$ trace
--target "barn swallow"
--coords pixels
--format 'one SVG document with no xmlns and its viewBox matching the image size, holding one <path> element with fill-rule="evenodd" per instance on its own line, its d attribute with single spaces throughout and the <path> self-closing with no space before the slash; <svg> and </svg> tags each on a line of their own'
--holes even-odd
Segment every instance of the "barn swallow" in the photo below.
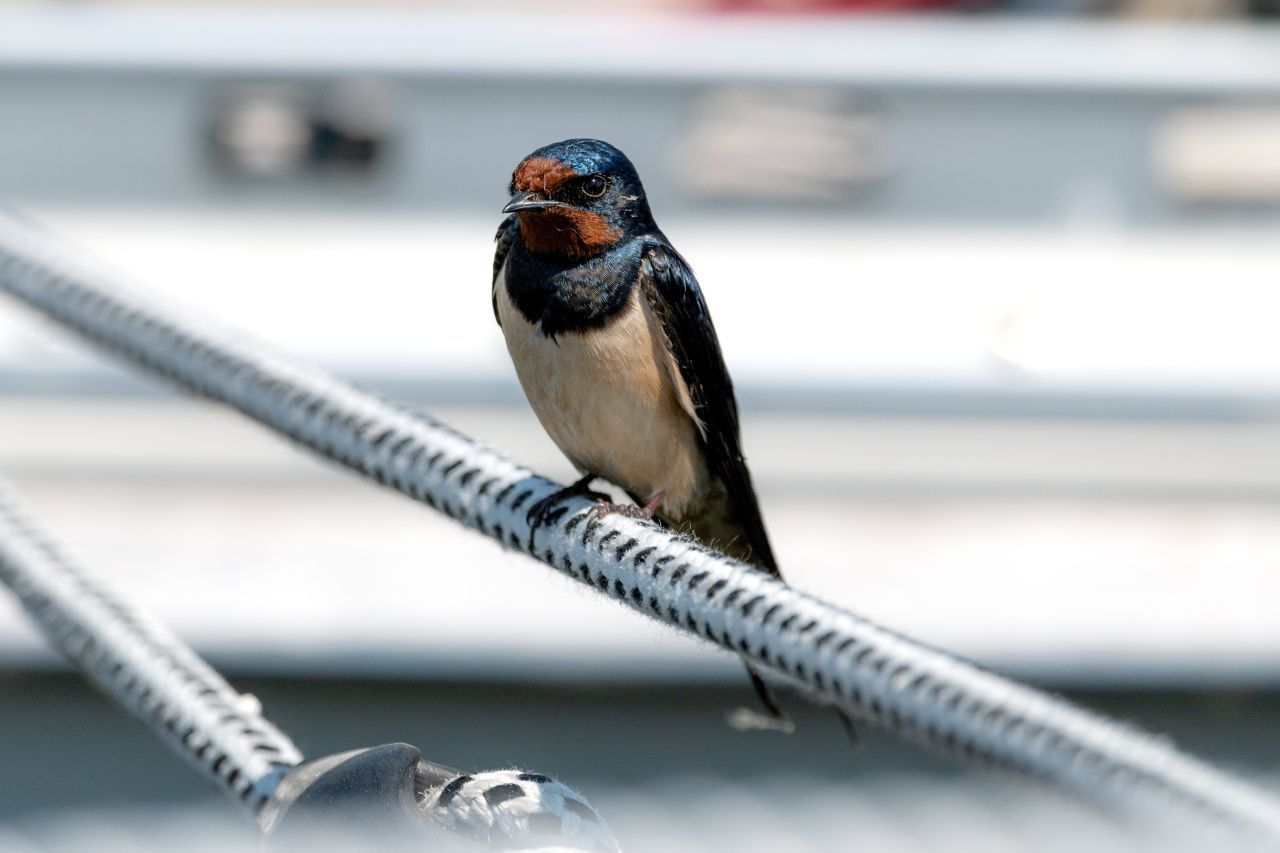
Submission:
<svg viewBox="0 0 1280 853">
<path fill-rule="evenodd" d="M 493 309 L 526 396 L 545 430 L 583 476 L 570 487 L 540 502 L 529 514 L 534 531 L 546 518 L 549 507 L 570 494 L 587 494 L 608 501 L 588 488 L 599 477 L 623 489 L 637 506 L 597 505 L 597 513 L 619 512 L 657 521 L 780 578 L 741 444 L 738 408 L 712 320 L 694 273 L 656 224 L 635 166 L 616 147 L 595 139 L 571 139 L 540 148 L 521 161 L 513 172 L 504 213 L 510 214 L 497 231 L 492 288 Z M 746 670 L 775 727 L 790 729 L 789 719 L 752 665 Z"/>
</svg>

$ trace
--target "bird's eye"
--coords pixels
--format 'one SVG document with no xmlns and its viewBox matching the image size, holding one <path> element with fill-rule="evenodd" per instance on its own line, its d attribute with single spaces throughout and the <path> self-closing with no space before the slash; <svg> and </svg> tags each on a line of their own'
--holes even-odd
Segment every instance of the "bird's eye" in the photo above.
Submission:
<svg viewBox="0 0 1280 853">
<path fill-rule="evenodd" d="M 598 198 L 603 195 L 607 186 L 607 182 L 604 177 L 597 175 L 592 175 L 586 179 L 582 185 L 582 190 L 585 195 L 592 198 Z"/>
</svg>

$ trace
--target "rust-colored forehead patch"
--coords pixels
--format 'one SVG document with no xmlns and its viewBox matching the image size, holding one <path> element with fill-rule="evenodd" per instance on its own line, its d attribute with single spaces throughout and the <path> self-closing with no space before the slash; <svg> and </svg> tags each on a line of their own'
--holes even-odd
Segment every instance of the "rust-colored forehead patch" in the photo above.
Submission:
<svg viewBox="0 0 1280 853">
<path fill-rule="evenodd" d="M 520 163 L 513 176 L 513 184 L 517 190 L 526 192 L 533 191 L 552 193 L 564 182 L 578 176 L 577 172 L 570 166 L 560 161 L 545 157 L 533 157 Z"/>
</svg>

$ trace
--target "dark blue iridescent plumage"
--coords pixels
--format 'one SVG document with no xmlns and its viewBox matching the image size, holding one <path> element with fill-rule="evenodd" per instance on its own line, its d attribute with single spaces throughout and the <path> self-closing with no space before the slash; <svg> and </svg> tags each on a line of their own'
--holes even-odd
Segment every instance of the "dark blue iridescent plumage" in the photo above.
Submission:
<svg viewBox="0 0 1280 853">
<path fill-rule="evenodd" d="M 531 254 L 520 239 L 515 239 L 506 260 L 506 283 L 512 301 L 525 317 L 545 334 L 553 337 L 569 332 L 579 332 L 600 327 L 624 308 L 640 272 L 642 241 L 629 239 L 597 255 L 578 261 L 565 261 Z"/>
</svg>

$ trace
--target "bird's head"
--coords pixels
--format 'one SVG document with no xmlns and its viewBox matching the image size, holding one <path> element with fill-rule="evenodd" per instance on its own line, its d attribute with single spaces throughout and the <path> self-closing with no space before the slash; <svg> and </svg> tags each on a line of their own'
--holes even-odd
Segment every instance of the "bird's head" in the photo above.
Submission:
<svg viewBox="0 0 1280 853">
<path fill-rule="evenodd" d="M 502 212 L 518 214 L 522 241 L 531 254 L 565 261 L 595 256 L 653 226 L 652 218 L 638 174 L 629 159 L 614 146 L 596 139 L 570 139 L 540 148 L 521 161 L 513 172 L 510 187 L 511 197 Z"/>
</svg>

